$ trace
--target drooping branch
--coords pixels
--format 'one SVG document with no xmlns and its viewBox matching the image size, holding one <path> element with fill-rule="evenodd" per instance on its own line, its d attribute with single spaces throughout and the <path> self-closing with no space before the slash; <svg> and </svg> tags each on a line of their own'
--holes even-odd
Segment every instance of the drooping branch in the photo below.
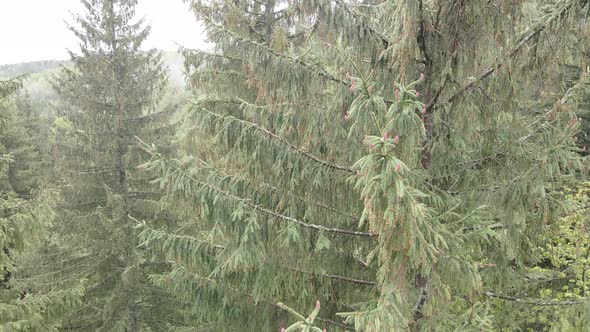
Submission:
<svg viewBox="0 0 590 332">
<path fill-rule="evenodd" d="M 30 205 L 38 203 L 36 200 L 32 199 L 30 200 L 22 200 L 17 204 L 13 206 L 6 206 L 2 208 L 0 215 L 1 218 L 5 218 L 10 217 L 10 214 L 14 211 L 18 211 L 23 208 L 30 206 Z"/>
<path fill-rule="evenodd" d="M 181 52 L 185 54 L 197 54 L 201 56 L 206 57 L 217 58 L 226 60 L 239 62 L 241 63 L 245 62 L 244 60 L 240 58 L 234 57 L 224 54 L 207 52 L 202 50 L 189 48 L 179 45 Z"/>
<path fill-rule="evenodd" d="M 329 81 L 331 81 L 340 85 L 349 86 L 353 83 L 349 80 L 344 80 L 337 77 L 329 72 L 319 64 L 315 63 L 309 63 L 303 60 L 303 56 L 297 57 L 278 52 L 266 44 L 243 37 L 230 30 L 228 30 L 221 26 L 213 22 L 207 21 L 207 25 L 209 29 L 214 30 L 213 32 L 227 34 L 234 42 L 238 44 L 242 43 L 250 45 L 259 51 L 276 58 L 289 62 L 294 65 L 300 66 L 310 72 Z M 390 43 L 384 35 L 374 30 L 372 30 L 374 34 L 379 35 L 387 44 L 387 49 Z M 391 105 L 395 103 L 393 100 L 388 99 L 384 99 L 387 105 Z"/>
<path fill-rule="evenodd" d="M 252 301 L 254 301 L 254 305 L 258 305 L 263 304 L 289 312 L 281 302 L 277 301 L 271 301 L 271 299 L 265 300 L 253 300 L 257 298 L 252 294 L 241 290 L 229 284 L 220 282 L 216 279 L 209 277 L 205 277 L 195 274 L 189 273 L 182 267 L 184 274 L 198 280 L 203 280 L 201 281 L 208 285 L 215 284 L 221 289 L 230 291 L 240 296 L 244 296 Z M 320 321 L 336 326 L 338 326 L 348 331 L 354 331 L 353 327 L 328 319 L 317 317 L 316 320 Z"/>
<path fill-rule="evenodd" d="M 164 243 L 168 246 L 172 246 L 175 241 L 182 242 L 185 249 L 188 243 L 193 243 L 197 245 L 202 245 L 208 248 L 216 250 L 223 250 L 227 248 L 227 244 L 216 244 L 208 241 L 200 240 L 194 237 L 186 235 L 170 234 L 164 231 L 147 228 L 146 227 L 140 236 L 142 239 L 140 246 L 147 245 L 148 247 L 153 240 L 158 240 Z M 304 270 L 296 267 L 285 265 L 276 265 L 280 268 L 286 270 L 308 275 L 312 275 L 318 277 L 332 279 L 341 282 L 345 282 L 362 285 L 373 286 L 377 283 L 373 281 L 353 278 L 345 276 L 332 274 L 320 273 Z M 132 219 L 141 225 L 140 221 L 134 218 Z M 177 257 L 182 254 L 178 253 L 174 253 L 174 256 Z M 171 267 L 169 262 L 166 267 Z"/>
<path fill-rule="evenodd" d="M 348 86 L 350 82 L 338 78 L 331 74 L 324 68 L 317 64 L 313 64 L 306 62 L 299 57 L 292 56 L 276 51 L 267 45 L 241 36 L 230 30 L 210 21 L 206 21 L 207 27 L 215 33 L 220 34 L 220 33 L 228 35 L 235 43 L 242 44 L 247 44 L 261 52 L 283 60 L 285 60 L 295 65 L 300 66 L 313 73 L 328 80 Z"/>
<path fill-rule="evenodd" d="M 317 273 L 309 271 L 302 270 L 298 268 L 292 267 L 285 267 L 289 270 L 305 274 L 313 275 L 326 278 L 332 279 L 334 280 L 347 282 L 361 285 L 374 286 L 377 284 L 373 281 L 360 279 L 352 278 L 344 276 L 331 274 Z"/>
<path fill-rule="evenodd" d="M 241 123 L 248 127 L 252 128 L 275 141 L 280 143 L 284 145 L 289 149 L 301 155 L 306 158 L 315 162 L 323 166 L 328 168 L 347 172 L 353 174 L 357 172 L 350 167 L 327 162 L 313 155 L 308 152 L 302 150 L 286 140 L 282 137 L 274 133 L 260 125 L 256 123 L 250 122 L 245 120 L 232 117 L 232 119 Z M 191 103 L 197 107 L 198 109 L 219 119 L 226 120 L 229 118 L 227 117 L 208 110 L 204 108 L 194 101 L 189 99 L 186 99 Z"/>
<path fill-rule="evenodd" d="M 262 207 L 242 198 L 203 182 L 193 179 L 197 183 L 221 194 L 233 200 L 238 201 L 253 209 L 264 213 L 272 217 L 297 224 L 302 227 L 318 231 L 323 231 L 331 233 L 363 237 L 375 237 L 378 235 L 372 233 L 342 229 L 334 228 L 316 224 L 307 223 L 292 217 L 287 216 L 266 208 Z"/>
<path fill-rule="evenodd" d="M 22 83 L 23 79 L 27 76 L 23 75 L 22 75 L 21 76 L 7 80 L 0 80 L 0 99 L 2 99 L 17 91 L 22 88 Z"/>
<path fill-rule="evenodd" d="M 363 21 L 363 27 L 371 34 L 375 36 L 382 41 L 384 48 L 387 49 L 393 44 L 384 34 L 378 31 L 367 23 Z M 338 5 L 348 14 L 352 17 L 357 20 L 361 20 L 361 15 L 351 9 L 348 4 L 341 0 L 333 0 Z"/>
<path fill-rule="evenodd" d="M 561 17 L 574 5 L 575 1 L 571 0 L 564 0 L 562 6 L 544 21 L 530 28 L 518 39 L 519 41 L 504 58 L 504 59 L 482 71 L 475 79 L 465 83 L 450 96 L 441 103 L 437 105 L 435 99 L 425 106 L 427 111 L 443 106 L 452 102 L 480 82 L 486 79 L 493 73 L 502 67 L 507 60 L 517 55 L 524 46 L 556 20 Z"/>
<path fill-rule="evenodd" d="M 201 186 L 205 187 L 230 199 L 245 205 L 253 209 L 253 210 L 261 212 L 271 217 L 272 217 L 296 224 L 302 227 L 318 231 L 324 231 L 329 233 L 372 238 L 379 236 L 373 233 L 334 228 L 321 225 L 308 223 L 282 214 L 253 203 L 250 200 L 239 197 L 231 193 L 207 183 L 201 181 L 189 175 L 183 175 L 188 179 Z M 148 150 L 147 153 L 153 153 L 152 151 Z M 182 172 L 179 168 L 176 170 Z"/>
<path fill-rule="evenodd" d="M 318 201 L 311 201 L 300 196 L 296 194 L 291 191 L 284 191 L 268 183 L 263 182 L 253 184 L 258 188 L 263 187 L 276 194 L 280 196 L 287 196 L 292 198 L 295 200 L 305 204 L 312 205 L 350 219 L 358 222 L 360 219 L 360 217 L 352 215 L 322 203 Z M 243 177 L 218 170 L 215 170 L 218 174 L 225 178 L 228 177 L 240 181 L 247 181 L 247 179 Z"/>
<path fill-rule="evenodd" d="M 547 301 L 539 299 L 521 298 L 485 291 L 483 294 L 488 297 L 496 298 L 504 300 L 511 301 L 522 304 L 537 306 L 567 306 L 583 304 L 587 303 L 586 299 L 575 300 L 557 301 Z"/>
</svg>

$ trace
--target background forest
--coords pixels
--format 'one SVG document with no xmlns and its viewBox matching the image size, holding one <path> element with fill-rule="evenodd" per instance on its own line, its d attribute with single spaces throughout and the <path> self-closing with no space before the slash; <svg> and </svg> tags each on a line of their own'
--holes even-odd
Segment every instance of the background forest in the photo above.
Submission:
<svg viewBox="0 0 590 332">
<path fill-rule="evenodd" d="M 587 150 L 590 139 L 590 0 L 480 1 L 446 0 L 186 0 L 186 7 L 205 27 L 211 48 L 199 50 L 180 47 L 178 54 L 143 48 L 151 27 L 134 14 L 138 0 L 80 0 L 86 11 L 67 24 L 81 48 L 69 60 L 0 65 L 0 331 L 590 331 L 590 209 Z"/>
</svg>

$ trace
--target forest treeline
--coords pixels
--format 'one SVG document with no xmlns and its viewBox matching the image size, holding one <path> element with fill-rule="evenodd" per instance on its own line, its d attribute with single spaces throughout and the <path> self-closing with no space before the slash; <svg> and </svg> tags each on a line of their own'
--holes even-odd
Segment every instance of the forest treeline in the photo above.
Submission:
<svg viewBox="0 0 590 332">
<path fill-rule="evenodd" d="M 586 0 L 475 1 L 307 0 L 186 0 L 187 7 L 203 25 L 212 47 L 206 50 L 180 49 L 184 87 L 166 64 L 164 53 L 142 47 L 151 27 L 134 14 L 138 0 L 81 0 L 86 10 L 67 25 L 81 47 L 67 62 L 39 63 L 54 67 L 39 80 L 35 67 L 0 67 L 5 78 L 0 86 L 0 331 L 588 331 L 590 327 L 590 240 L 588 212 L 590 207 L 587 155 L 590 90 L 590 2 Z"/>
</svg>

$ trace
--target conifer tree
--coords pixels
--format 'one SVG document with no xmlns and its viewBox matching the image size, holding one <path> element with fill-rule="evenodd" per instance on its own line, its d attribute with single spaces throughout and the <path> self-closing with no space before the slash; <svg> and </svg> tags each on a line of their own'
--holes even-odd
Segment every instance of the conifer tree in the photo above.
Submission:
<svg viewBox="0 0 590 332">
<path fill-rule="evenodd" d="M 140 19 L 135 18 L 136 0 L 81 0 L 87 12 L 75 18 L 75 23 L 69 27 L 79 40 L 80 54 L 71 53 L 72 67 L 65 66 L 52 83 L 61 98 L 54 127 L 55 145 L 53 152 L 57 177 L 56 184 L 61 192 L 62 198 L 58 212 L 59 218 L 51 232 L 55 235 L 47 245 L 47 249 L 31 260 L 31 266 L 37 265 L 37 270 L 25 271 L 31 275 L 31 284 L 41 291 L 52 289 L 68 290 L 81 279 L 87 280 L 82 305 L 61 320 L 64 331 L 164 331 L 175 300 L 163 291 L 147 282 L 147 273 L 162 272 L 167 266 L 153 260 L 146 260 L 138 244 L 135 227 L 139 219 L 156 228 L 159 222 L 152 222 L 157 215 L 165 222 L 167 214 L 161 210 L 158 201 L 161 194 L 150 185 L 150 175 L 137 170 L 137 166 L 144 161 L 146 154 L 138 146 L 136 137 L 141 137 L 148 141 L 156 136 L 163 145 L 167 134 L 171 131 L 170 119 L 173 109 L 159 109 L 158 101 L 167 84 L 167 76 L 160 52 L 153 50 L 143 51 L 142 46 L 151 29 Z"/>
<path fill-rule="evenodd" d="M 84 286 L 80 283 L 69 289 L 58 292 L 46 292 L 40 296 L 31 292 L 28 284 L 24 284 L 18 275 L 18 271 L 23 268 L 24 260 L 45 238 L 49 226 L 53 221 L 55 196 L 41 187 L 42 183 L 44 148 L 40 135 L 43 133 L 40 118 L 26 96 L 15 95 L 22 83 L 20 78 L 0 84 L 0 266 L 0 331 L 54 331 L 59 324 L 58 317 L 77 306 Z"/>
<path fill-rule="evenodd" d="M 12 124 L 6 128 L 2 144 L 9 150 L 11 150 L 14 161 L 8 165 L 8 179 L 13 191 L 24 197 L 31 197 L 40 189 L 46 177 L 48 168 L 50 168 L 49 161 L 49 142 L 46 138 L 50 136 L 49 128 L 50 114 L 41 114 L 38 107 L 28 94 L 24 94 L 14 99 L 12 103 Z"/>
<path fill-rule="evenodd" d="M 535 305 L 571 308 L 560 313 L 573 330 L 588 326 L 588 300 L 549 298 L 529 287 L 527 272 L 544 258 L 539 249 L 547 244 L 560 216 L 575 207 L 557 189 L 575 180 L 583 166 L 573 139 L 580 128 L 574 110 L 589 76 L 584 73 L 568 86 L 563 68 L 571 58 L 555 58 L 556 49 L 583 53 L 569 33 L 586 42 L 588 1 L 568 0 L 524 2 L 504 1 L 281 1 L 192 1 L 190 6 L 204 23 L 214 51 L 185 50 L 186 70 L 193 87 L 204 94 L 187 110 L 182 135 L 184 158 L 170 158 L 153 146 L 145 148 L 153 157 L 144 167 L 160 173 L 159 181 L 175 202 L 181 220 L 173 233 L 145 226 L 140 238 L 159 257 L 165 257 L 174 264 L 171 272 L 151 277 L 154 284 L 167 288 L 193 306 L 196 320 L 217 330 L 295 330 L 315 329 L 373 331 L 422 330 L 525 330 L 528 320 L 511 314 Z M 310 312 L 317 299 L 319 304 L 308 319 L 300 313 Z M 553 328 L 550 320 L 543 328 Z"/>
</svg>

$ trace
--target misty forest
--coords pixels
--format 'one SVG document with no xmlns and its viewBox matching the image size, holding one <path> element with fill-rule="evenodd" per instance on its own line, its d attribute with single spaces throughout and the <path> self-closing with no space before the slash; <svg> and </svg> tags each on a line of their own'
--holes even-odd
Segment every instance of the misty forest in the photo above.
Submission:
<svg viewBox="0 0 590 332">
<path fill-rule="evenodd" d="M 192 49 L 179 45 L 177 53 L 146 48 L 151 26 L 135 12 L 139 0 L 80 0 L 85 11 L 64 22 L 79 47 L 67 60 L 0 65 L 0 331 L 151 331 L 274 331 L 291 332 L 356 331 L 590 331 L 590 182 L 587 157 L 590 140 L 590 0 L 184 0 L 184 7 L 205 30 L 208 47 Z"/>
</svg>

